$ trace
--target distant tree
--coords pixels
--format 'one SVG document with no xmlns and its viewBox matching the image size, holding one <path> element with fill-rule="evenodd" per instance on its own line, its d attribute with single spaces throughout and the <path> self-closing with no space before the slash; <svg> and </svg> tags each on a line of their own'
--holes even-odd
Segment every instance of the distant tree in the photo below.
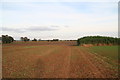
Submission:
<svg viewBox="0 0 120 80">
<path fill-rule="evenodd" d="M 13 37 L 6 35 L 2 35 L 2 43 L 10 43 L 14 41 Z"/>
<path fill-rule="evenodd" d="M 0 45 L 2 41 L 2 37 L 0 37 Z"/>
<path fill-rule="evenodd" d="M 27 37 L 24 37 L 24 41 L 27 42 L 25 41 L 29 41 Z"/>
<path fill-rule="evenodd" d="M 38 40 L 34 38 L 32 41 L 36 41 Z"/>
<path fill-rule="evenodd" d="M 118 38 L 118 43 L 120 46 L 120 38 Z"/>
<path fill-rule="evenodd" d="M 37 40 L 40 41 L 41 41 L 41 39 Z"/>
<path fill-rule="evenodd" d="M 24 41 L 24 37 L 20 37 L 21 41 Z"/>
<path fill-rule="evenodd" d="M 9 36 L 10 43 L 11 42 L 15 41 L 14 40 L 13 37 Z"/>
<path fill-rule="evenodd" d="M 27 41 L 30 41 L 30 39 L 27 39 Z"/>
<path fill-rule="evenodd" d="M 59 41 L 59 39 L 54 39 L 51 41 Z"/>
<path fill-rule="evenodd" d="M 49 42 L 52 40 L 45 40 Z"/>
<path fill-rule="evenodd" d="M 2 37 L 0 37 L 1 42 L 2 41 Z"/>
<path fill-rule="evenodd" d="M 31 40 L 26 37 L 21 37 L 21 39 L 20 37 L 21 41 L 26 41 L 24 42 L 29 41 Z"/>
</svg>

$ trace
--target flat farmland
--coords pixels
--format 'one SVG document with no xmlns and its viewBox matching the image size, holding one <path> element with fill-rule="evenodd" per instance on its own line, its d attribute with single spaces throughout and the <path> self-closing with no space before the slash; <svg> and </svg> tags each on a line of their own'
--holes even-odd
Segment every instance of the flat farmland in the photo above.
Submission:
<svg viewBox="0 0 120 80">
<path fill-rule="evenodd" d="M 118 76 L 118 72 L 117 68 L 113 68 L 113 65 L 108 63 L 102 56 L 100 57 L 98 55 L 94 54 L 87 48 L 79 46 L 76 46 L 76 41 L 58 41 L 54 42 L 41 41 L 37 42 L 14 42 L 10 44 L 3 44 L 2 47 L 2 74 L 3 78 L 117 78 Z"/>
</svg>

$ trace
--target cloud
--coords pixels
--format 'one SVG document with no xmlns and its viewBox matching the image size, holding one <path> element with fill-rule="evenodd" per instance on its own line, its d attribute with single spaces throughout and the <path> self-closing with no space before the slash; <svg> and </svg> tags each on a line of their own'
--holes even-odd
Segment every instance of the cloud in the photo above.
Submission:
<svg viewBox="0 0 120 80">
<path fill-rule="evenodd" d="M 101 2 L 103 3 L 98 2 L 94 2 L 88 1 L 87 3 L 85 2 L 74 2 L 70 3 L 69 0 L 67 4 L 67 2 L 58 2 L 52 3 L 36 2 L 32 0 L 35 3 L 30 2 L 26 3 L 13 2 L 7 3 L 5 2 L 2 9 L 3 9 L 2 12 L 3 14 L 1 20 L 2 18 L 2 24 L 0 25 L 4 26 L 3 29 L 3 33 L 8 33 L 12 35 L 14 35 L 13 34 L 17 36 L 20 35 L 32 36 L 34 37 L 35 35 L 39 37 L 38 33 L 41 34 L 41 38 L 49 38 L 49 34 L 51 37 L 51 38 L 55 36 L 52 35 L 58 36 L 62 36 L 63 39 L 66 35 L 66 39 L 67 38 L 74 36 L 73 34 L 80 36 L 78 32 L 86 32 L 85 34 L 87 34 L 87 32 L 111 32 L 118 31 L 118 18 L 117 20 L 118 16 L 118 5 L 117 3 Z M 105 0 L 107 1 L 109 0 Z"/>
<path fill-rule="evenodd" d="M 12 28 L 2 27 L 2 31 L 6 31 L 15 32 L 21 33 L 26 31 L 23 29 L 18 29 Z"/>
<path fill-rule="evenodd" d="M 113 19 L 107 17 L 112 17 L 117 19 L 117 18 L 113 16 L 117 15 L 117 4 L 109 3 L 9 3 L 5 3 L 5 7 L 3 11 L 3 25 L 6 24 L 10 25 L 11 24 L 28 24 L 32 25 L 36 24 L 40 25 L 44 24 L 43 25 L 49 24 L 50 25 L 58 24 L 62 24 L 71 26 L 71 24 L 83 24 L 90 23 L 98 21 L 102 22 L 105 18 L 108 21 Z M 9 7 L 13 6 L 12 7 L 12 8 Z M 13 9 L 14 8 L 16 9 Z M 87 11 L 89 12 L 86 12 Z M 15 15 L 16 14 L 18 15 Z"/>
<path fill-rule="evenodd" d="M 50 31 L 59 30 L 57 28 L 49 27 L 34 27 L 33 25 L 33 27 L 26 29 L 29 31 Z"/>
<path fill-rule="evenodd" d="M 34 31 L 32 32 L 37 31 L 54 31 L 59 29 L 55 27 L 57 26 L 51 27 L 47 27 L 43 26 L 45 27 L 38 26 L 40 27 L 36 26 L 31 26 L 33 27 L 25 28 L 19 28 L 21 29 L 17 28 L 14 28 L 2 27 L 2 31 L 13 32 L 21 33 L 29 31 Z"/>
<path fill-rule="evenodd" d="M 61 26 L 51 25 L 51 27 L 57 27 L 57 28 Z"/>
</svg>

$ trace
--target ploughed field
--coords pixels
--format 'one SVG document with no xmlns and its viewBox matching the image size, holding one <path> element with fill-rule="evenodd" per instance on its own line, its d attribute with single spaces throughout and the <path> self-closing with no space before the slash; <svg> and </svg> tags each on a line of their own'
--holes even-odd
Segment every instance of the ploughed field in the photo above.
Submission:
<svg viewBox="0 0 120 80">
<path fill-rule="evenodd" d="M 106 53 L 106 50 L 101 49 L 101 47 L 86 47 L 76 46 L 75 47 L 76 43 L 75 41 L 61 41 L 51 42 L 43 41 L 40 41 L 36 42 L 14 42 L 10 44 L 3 44 L 2 47 L 2 74 L 3 78 L 117 78 L 118 74 L 118 67 L 117 62 L 118 60 L 116 56 L 117 53 L 113 51 L 116 51 L 116 49 L 112 50 L 113 52 Z M 113 59 L 109 58 L 109 55 L 116 55 Z"/>
</svg>

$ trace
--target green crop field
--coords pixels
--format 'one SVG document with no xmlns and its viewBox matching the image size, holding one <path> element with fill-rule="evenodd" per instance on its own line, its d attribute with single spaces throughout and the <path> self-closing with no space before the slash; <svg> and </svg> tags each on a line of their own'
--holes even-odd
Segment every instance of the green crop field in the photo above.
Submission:
<svg viewBox="0 0 120 80">
<path fill-rule="evenodd" d="M 118 68 L 118 62 L 120 58 L 119 59 L 120 55 L 119 57 L 119 51 L 118 51 L 120 47 L 120 46 L 94 46 L 90 47 L 79 47 L 82 49 L 87 51 L 96 55 L 98 57 L 95 59 L 99 59 L 98 58 L 102 60 L 112 66 L 111 69 L 115 69 L 117 72 Z"/>
<path fill-rule="evenodd" d="M 100 55 L 108 58 L 114 60 L 118 60 L 118 48 L 120 48 L 120 46 L 93 46 L 95 47 L 91 47 L 89 48 L 91 52 L 96 53 Z"/>
</svg>

